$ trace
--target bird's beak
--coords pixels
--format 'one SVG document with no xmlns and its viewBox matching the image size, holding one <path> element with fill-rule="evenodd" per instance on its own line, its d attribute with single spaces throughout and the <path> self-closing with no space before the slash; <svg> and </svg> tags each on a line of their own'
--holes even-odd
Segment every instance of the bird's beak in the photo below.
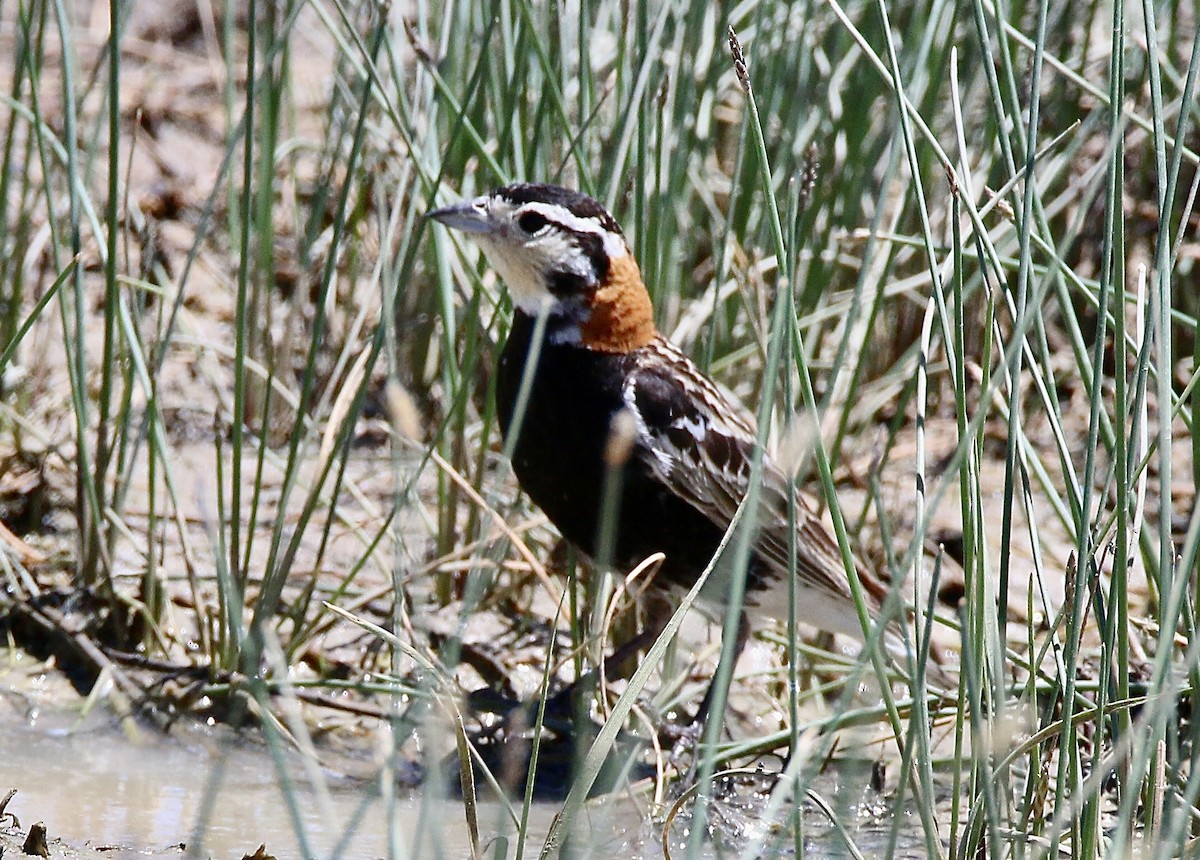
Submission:
<svg viewBox="0 0 1200 860">
<path fill-rule="evenodd" d="M 493 226 L 488 216 L 486 206 L 480 205 L 482 197 L 433 210 L 427 213 L 427 217 L 437 221 L 451 228 L 474 234 L 483 234 L 491 231 Z"/>
</svg>

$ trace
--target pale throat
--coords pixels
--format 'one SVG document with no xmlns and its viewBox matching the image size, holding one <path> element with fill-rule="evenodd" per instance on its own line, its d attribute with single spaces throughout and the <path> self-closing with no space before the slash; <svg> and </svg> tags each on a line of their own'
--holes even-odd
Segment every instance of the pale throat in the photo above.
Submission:
<svg viewBox="0 0 1200 860">
<path fill-rule="evenodd" d="M 658 335 L 653 320 L 653 307 L 633 255 L 627 253 L 611 260 L 605 280 L 587 290 L 557 299 L 547 289 L 518 291 L 510 286 L 510 293 L 518 310 L 535 320 L 542 314 L 546 315 L 546 339 L 551 345 L 576 346 L 598 352 L 620 354 L 648 345 Z"/>
<path fill-rule="evenodd" d="M 612 256 L 604 280 L 589 290 L 565 297 L 556 297 L 548 290 L 546 273 L 538 264 L 538 257 L 495 242 L 485 249 L 491 263 L 504 283 L 517 310 L 534 320 L 547 313 L 546 336 L 551 345 L 576 345 L 599 352 L 624 353 L 648 344 L 657 336 L 651 302 L 635 259 L 622 242 L 621 252 Z M 596 277 L 589 262 L 580 256 L 578 271 L 572 266 L 571 271 L 582 279 L 594 283 Z"/>
</svg>

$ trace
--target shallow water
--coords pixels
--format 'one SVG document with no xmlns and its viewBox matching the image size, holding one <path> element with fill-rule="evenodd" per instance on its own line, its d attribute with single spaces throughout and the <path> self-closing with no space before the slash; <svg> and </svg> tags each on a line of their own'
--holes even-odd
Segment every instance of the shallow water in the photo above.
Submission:
<svg viewBox="0 0 1200 860">
<path fill-rule="evenodd" d="M 314 788 L 297 753 L 285 753 L 279 765 L 264 746 L 245 740 L 227 729 L 177 726 L 169 736 L 145 728 L 125 731 L 102 709 L 82 720 L 77 711 L 32 705 L 24 694 L 0 690 L 0 794 L 14 787 L 19 792 L 8 807 L 24 830 L 40 820 L 50 834 L 75 847 L 105 848 L 104 857 L 198 857 L 241 858 L 262 845 L 279 860 L 309 857 L 378 857 L 457 858 L 470 856 L 462 802 L 408 793 L 389 802 L 380 796 L 377 783 L 319 772 Z M 662 858 L 661 825 L 647 819 L 644 796 L 635 802 L 618 793 L 586 807 L 572 857 Z M 870 857 L 886 848 L 891 821 L 884 802 L 865 786 L 869 766 L 859 762 L 831 769 L 816 788 L 835 802 L 844 823 L 849 820 L 858 848 Z M 500 803 L 486 803 L 478 811 L 485 856 L 514 857 L 513 830 Z M 807 857 L 847 856 L 845 845 L 822 816 L 806 806 L 805 843 Z M 734 842 L 755 825 L 753 796 L 744 804 L 728 803 L 718 812 Z M 543 803 L 533 808 L 526 856 L 536 856 L 559 804 Z M 896 856 L 922 857 L 918 821 L 904 826 Z M 673 828 L 675 846 L 686 842 L 687 823 L 681 815 Z M 286 802 L 280 772 L 290 784 L 295 818 Z"/>
<path fill-rule="evenodd" d="M 242 857 L 262 844 L 280 860 L 306 855 L 330 856 L 345 833 L 341 822 L 362 817 L 343 849 L 344 857 L 386 856 L 386 828 L 382 802 L 361 785 L 330 788 L 326 813 L 311 786 L 296 787 L 300 822 L 292 825 L 275 766 L 267 751 L 227 735 L 222 742 L 200 730 L 167 736 L 143 730 L 132 740 L 106 720 L 93 720 L 72 731 L 70 714 L 42 714 L 24 725 L 8 726 L 0 734 L 0 786 L 19 790 L 9 807 L 25 828 L 36 821 L 45 822 L 49 834 L 76 846 L 115 846 L 135 848 L 152 856 Z M 419 802 L 399 801 L 397 828 L 414 828 Z M 466 845 L 448 846 L 452 856 L 463 856 Z M 304 831 L 309 850 L 303 849 L 297 829 Z"/>
<path fill-rule="evenodd" d="M 145 727 L 124 728 L 102 708 L 84 719 L 74 710 L 34 704 L 24 693 L 0 689 L 0 796 L 14 787 L 18 792 L 7 807 L 25 832 L 35 822 L 44 822 L 49 836 L 76 848 L 103 849 L 106 857 L 243 857 L 265 844 L 268 853 L 282 860 L 307 857 L 470 856 L 461 801 L 431 801 L 411 793 L 391 800 L 392 815 L 374 783 L 318 772 L 319 791 L 308 778 L 298 753 L 286 752 L 279 766 L 267 749 L 224 728 L 177 725 L 169 736 Z M 480 812 L 481 823 L 494 823 L 503 814 L 498 805 L 484 805 Z M 552 811 L 535 818 L 532 831 L 545 833 Z M 281 771 L 295 801 L 290 812 L 280 775 Z M 389 853 L 389 840 L 395 840 L 396 850 Z"/>
</svg>

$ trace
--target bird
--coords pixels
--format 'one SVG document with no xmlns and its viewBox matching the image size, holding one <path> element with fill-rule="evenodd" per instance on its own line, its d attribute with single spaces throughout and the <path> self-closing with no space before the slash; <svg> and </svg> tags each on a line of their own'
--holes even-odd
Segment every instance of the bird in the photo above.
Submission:
<svg viewBox="0 0 1200 860">
<path fill-rule="evenodd" d="M 691 588 L 707 568 L 749 489 L 758 439 L 752 416 L 657 329 L 649 291 L 621 226 L 601 203 L 582 192 L 546 183 L 518 183 L 429 212 L 427 217 L 472 238 L 506 287 L 513 303 L 513 321 L 497 362 L 495 384 L 497 412 L 514 472 L 523 490 L 574 547 L 592 560 L 602 555 L 613 569 L 630 570 L 656 552 L 664 554 L 653 584 L 678 590 Z M 770 454 L 763 451 L 758 509 L 747 513 L 753 533 L 736 654 L 742 650 L 750 626 L 763 620 L 787 621 L 789 613 L 790 570 L 794 570 L 796 619 L 821 629 L 862 639 L 864 633 L 837 541 Z M 615 528 L 601 547 L 606 470 L 612 467 L 611 442 L 624 431 L 630 437 L 622 460 Z M 727 601 L 731 565 L 717 565 L 704 585 L 699 602 L 719 611 Z M 856 558 L 855 563 L 870 617 L 877 619 L 889 589 Z M 795 528 L 795 567 L 789 566 L 789 530 Z M 788 495 L 797 500 L 789 520 Z"/>
</svg>

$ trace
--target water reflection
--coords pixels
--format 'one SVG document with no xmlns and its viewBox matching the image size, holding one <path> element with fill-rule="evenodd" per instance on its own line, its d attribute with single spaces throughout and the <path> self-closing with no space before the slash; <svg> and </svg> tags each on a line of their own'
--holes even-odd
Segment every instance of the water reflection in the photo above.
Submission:
<svg viewBox="0 0 1200 860">
<path fill-rule="evenodd" d="M 176 727 L 168 737 L 148 729 L 123 731 L 110 715 L 97 713 L 81 721 L 77 712 L 47 710 L 30 704 L 24 695 L 0 689 L 0 792 L 19 790 L 9 807 L 25 829 L 41 820 L 51 835 L 77 847 L 105 848 L 104 857 L 200 857 L 241 858 L 265 843 L 266 851 L 280 860 L 308 857 L 374 857 L 457 858 L 470 856 L 462 801 L 433 799 L 435 792 L 411 793 L 387 800 L 379 795 L 378 780 L 349 779 L 321 770 L 315 787 L 297 753 L 286 753 L 278 765 L 267 749 L 224 728 Z M 919 820 L 901 821 L 894 836 L 890 802 L 868 786 L 870 764 L 845 762 L 823 775 L 818 790 L 834 800 L 860 851 L 870 854 L 890 846 L 897 856 L 922 857 Z M 572 840 L 574 857 L 661 858 L 662 822 L 648 818 L 645 797 L 616 793 L 589 804 L 579 823 L 585 832 Z M 513 829 L 501 804 L 483 803 L 478 815 L 487 858 L 515 856 Z M 803 836 L 806 857 L 846 856 L 845 842 L 810 804 L 805 805 Z M 741 841 L 740 827 L 754 833 L 756 798 L 746 794 L 747 804 L 727 802 L 711 820 L 732 822 L 733 842 Z M 559 804 L 535 804 L 525 856 L 536 856 Z M 672 842 L 682 850 L 691 824 L 685 813 L 673 821 Z M 784 833 L 770 856 L 790 856 L 796 848 L 790 834 Z M 280 779 L 281 768 L 294 802 L 289 804 Z M 708 845 L 709 856 L 721 856 L 721 849 Z M 726 839 L 725 856 L 737 856 Z"/>
<path fill-rule="evenodd" d="M 74 726 L 78 715 L 35 708 L 16 720 L 10 706 L 0 718 L 5 725 L 0 734 L 0 790 L 18 789 L 9 807 L 25 829 L 38 820 L 46 824 L 49 834 L 75 846 L 137 848 L 137 856 L 242 857 L 262 844 L 280 860 L 306 856 L 387 857 L 390 819 L 402 857 L 412 849 L 419 821 L 435 811 L 439 832 L 425 837 L 438 840 L 443 857 L 460 857 L 469 855 L 461 803 L 438 802 L 436 808 L 414 796 L 394 800 L 395 818 L 388 816 L 384 800 L 369 782 L 332 778 L 319 792 L 303 779 L 299 760 L 285 760 L 283 768 L 296 802 L 289 809 L 276 766 L 267 750 L 226 730 L 176 729 L 169 737 L 143 729 L 133 739 L 116 728 L 110 718 L 101 715 Z"/>
</svg>

